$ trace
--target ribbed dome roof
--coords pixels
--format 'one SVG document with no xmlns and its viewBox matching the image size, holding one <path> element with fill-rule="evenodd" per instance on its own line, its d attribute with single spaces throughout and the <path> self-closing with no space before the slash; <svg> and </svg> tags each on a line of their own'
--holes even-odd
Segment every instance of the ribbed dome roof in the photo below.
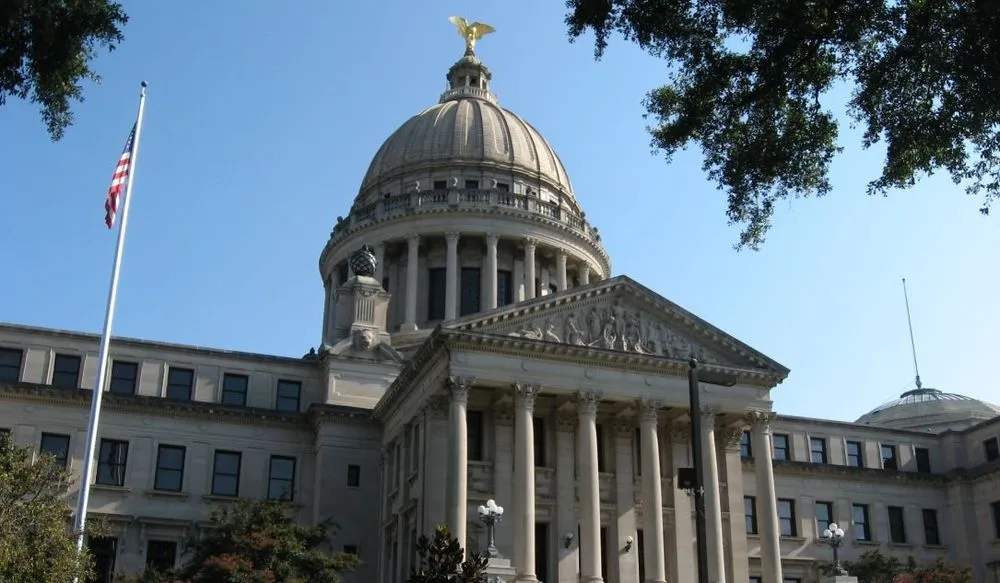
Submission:
<svg viewBox="0 0 1000 583">
<path fill-rule="evenodd" d="M 889 428 L 940 431 L 946 429 L 960 429 L 1000 415 L 1000 408 L 976 399 L 962 395 L 944 392 L 931 388 L 918 388 L 903 393 L 898 398 L 878 406 L 858 419 L 857 423 Z"/>
<path fill-rule="evenodd" d="M 450 89 L 442 95 L 439 103 L 428 108 L 406 121 L 384 142 L 375 155 L 360 187 L 359 198 L 363 198 L 374 188 L 398 179 L 411 172 L 447 165 L 499 170 L 552 191 L 572 197 L 572 188 L 567 172 L 554 150 L 536 129 L 516 114 L 499 106 L 496 97 L 489 89 L 490 72 L 475 56 L 465 56 L 452 66 L 448 74 Z"/>
</svg>

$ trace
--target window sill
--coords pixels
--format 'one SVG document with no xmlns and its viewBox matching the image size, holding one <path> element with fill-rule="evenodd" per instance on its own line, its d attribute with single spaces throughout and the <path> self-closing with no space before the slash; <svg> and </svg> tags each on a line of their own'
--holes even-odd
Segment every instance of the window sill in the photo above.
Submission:
<svg viewBox="0 0 1000 583">
<path fill-rule="evenodd" d="M 146 497 L 151 498 L 157 497 L 172 498 L 185 500 L 189 498 L 189 494 L 182 491 L 167 491 L 151 489 L 145 491 Z"/>
<path fill-rule="evenodd" d="M 807 539 L 804 537 L 796 535 L 794 536 L 785 536 L 784 535 L 780 536 L 780 541 L 786 541 L 800 543 L 804 543 Z"/>
<path fill-rule="evenodd" d="M 851 544 L 858 546 L 872 546 L 877 547 L 881 545 L 877 542 L 869 540 L 853 540 Z"/>
<path fill-rule="evenodd" d="M 902 548 L 911 549 L 915 546 L 911 543 L 893 542 L 889 542 L 888 545 L 891 548 Z"/>
<path fill-rule="evenodd" d="M 203 495 L 202 500 L 206 502 L 235 502 L 239 500 L 238 496 L 217 495 L 213 494 Z"/>
<path fill-rule="evenodd" d="M 928 544 L 924 544 L 923 547 L 929 550 L 936 550 L 943 551 L 948 549 L 948 545 L 938 544 L 934 545 Z M 997 541 L 999 545 L 1000 541 Z"/>
<path fill-rule="evenodd" d="M 123 494 L 127 494 L 131 493 L 131 488 L 129 487 L 105 484 L 94 483 L 91 487 L 92 490 L 111 492 L 119 493 Z"/>
</svg>

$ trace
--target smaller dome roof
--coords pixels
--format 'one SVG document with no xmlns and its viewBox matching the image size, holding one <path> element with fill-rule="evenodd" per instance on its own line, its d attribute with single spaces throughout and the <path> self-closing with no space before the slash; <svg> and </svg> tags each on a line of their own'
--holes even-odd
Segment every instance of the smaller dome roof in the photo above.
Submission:
<svg viewBox="0 0 1000 583">
<path fill-rule="evenodd" d="M 960 429 L 1000 415 L 1000 407 L 963 395 L 945 392 L 931 388 L 918 388 L 902 393 L 898 398 L 878 406 L 859 418 L 856 423 L 896 429 L 911 429 L 938 432 L 947 429 Z"/>
</svg>

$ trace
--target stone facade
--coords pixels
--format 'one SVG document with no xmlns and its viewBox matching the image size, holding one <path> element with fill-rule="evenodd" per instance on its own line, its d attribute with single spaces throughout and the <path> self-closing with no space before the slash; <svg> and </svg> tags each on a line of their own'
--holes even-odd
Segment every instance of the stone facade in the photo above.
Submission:
<svg viewBox="0 0 1000 583">
<path fill-rule="evenodd" d="M 904 404 L 929 403 L 907 417 L 891 406 L 854 424 L 774 415 L 770 392 L 789 374 L 787 368 L 625 276 L 610 277 L 611 264 L 596 227 L 587 221 L 559 158 L 533 127 L 500 106 L 488 87 L 492 74 L 473 54 L 448 70 L 449 88 L 438 103 L 409 121 L 380 148 L 346 217 L 339 217 L 318 263 L 326 294 L 319 346 L 298 359 L 118 338 L 112 342 L 89 513 L 109 519 L 113 536 L 94 548 L 103 570 L 131 571 L 178 562 L 183 538 L 201 529 L 212 507 L 243 498 L 285 498 L 300 522 L 337 521 L 332 547 L 357 553 L 363 562 L 351 582 L 402 583 L 415 562 L 415 539 L 444 522 L 469 549 L 482 549 L 487 541 L 474 509 L 492 497 L 509 509 L 496 534 L 499 551 L 512 560 L 518 582 L 577 583 L 691 582 L 695 579 L 693 500 L 678 474 L 692 465 L 687 379 L 690 357 L 718 384 L 702 384 L 702 420 L 709 569 L 713 582 L 815 582 L 828 551 L 817 539 L 829 519 L 847 527 L 846 559 L 872 548 L 925 561 L 941 556 L 974 568 L 977 581 L 996 581 L 1000 555 L 1000 421 L 987 406 L 924 391 Z M 98 370 L 97 336 L 8 324 L 0 326 L 0 427 L 19 445 L 55 453 L 79 477 L 91 397 Z M 938 431 L 922 431 L 915 419 L 933 420 Z M 947 412 L 931 410 L 948 399 Z"/>
</svg>

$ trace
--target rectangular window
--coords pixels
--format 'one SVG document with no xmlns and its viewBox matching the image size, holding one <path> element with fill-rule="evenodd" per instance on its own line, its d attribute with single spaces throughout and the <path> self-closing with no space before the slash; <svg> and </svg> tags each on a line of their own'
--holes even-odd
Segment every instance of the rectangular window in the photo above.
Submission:
<svg viewBox="0 0 1000 583">
<path fill-rule="evenodd" d="M 933 509 L 923 509 L 922 513 L 925 544 L 929 546 L 937 546 L 941 545 L 938 521 L 937 511 Z"/>
<path fill-rule="evenodd" d="M 547 443 L 545 429 L 545 423 L 543 418 L 533 417 L 533 435 L 534 459 L 535 467 L 546 467 L 547 463 L 546 455 L 548 451 L 546 447 Z"/>
<path fill-rule="evenodd" d="M 890 530 L 890 542 L 900 544 L 906 543 L 905 520 L 904 511 L 903 507 L 895 506 L 887 506 Z"/>
<path fill-rule="evenodd" d="M 867 505 L 863 504 L 852 504 L 852 530 L 854 534 L 854 540 L 861 541 L 871 541 L 872 539 L 870 528 L 869 509 Z"/>
<path fill-rule="evenodd" d="M 1000 501 L 995 501 L 991 503 L 991 510 L 994 528 L 994 535 L 995 539 L 1000 539 Z"/>
<path fill-rule="evenodd" d="M 175 541 L 150 540 L 147 544 L 146 555 L 146 569 L 158 573 L 162 573 L 175 567 L 178 546 Z"/>
<path fill-rule="evenodd" d="M 52 381 L 52 385 L 60 388 L 75 389 L 80 387 L 79 379 L 82 359 L 78 355 L 56 354 L 54 362 Z"/>
<path fill-rule="evenodd" d="M 468 460 L 482 461 L 484 457 L 484 424 L 482 411 L 467 411 L 467 428 Z"/>
<path fill-rule="evenodd" d="M 217 450 L 214 455 L 214 459 L 211 495 L 217 496 L 238 497 L 239 491 L 242 456 L 241 452 Z"/>
<path fill-rule="evenodd" d="M 794 500 L 788 499 L 779 499 L 777 501 L 779 523 L 779 527 L 780 536 L 791 537 L 797 536 L 795 508 L 795 504 Z"/>
<path fill-rule="evenodd" d="M 1000 459 L 1000 444 L 995 436 L 983 441 L 983 445 L 986 461 L 989 462 Z"/>
<path fill-rule="evenodd" d="M 194 370 L 190 369 L 170 367 L 168 371 L 168 378 L 166 392 L 166 398 L 172 400 L 191 401 L 194 383 Z"/>
<path fill-rule="evenodd" d="M 342 286 L 349 279 L 350 273 L 349 267 L 347 261 L 346 261 L 338 265 L 337 270 L 338 276 L 338 280 Z"/>
<path fill-rule="evenodd" d="M 461 268 L 460 314 L 462 316 L 478 312 L 480 310 L 481 288 L 481 276 L 479 268 Z"/>
<path fill-rule="evenodd" d="M 786 434 L 780 434 L 776 433 L 772 435 L 773 445 L 773 458 L 776 460 L 790 460 L 790 455 L 789 436 Z"/>
<path fill-rule="evenodd" d="M 881 447 L 882 468 L 886 470 L 898 470 L 898 465 L 897 450 L 895 445 L 889 445 L 883 444 Z"/>
<path fill-rule="evenodd" d="M 761 581 L 762 581 L 760 577 L 752 576 L 750 577 L 749 578 L 749 583 L 761 583 Z"/>
<path fill-rule="evenodd" d="M 125 476 L 129 443 L 123 440 L 101 439 L 98 457 L 98 463 L 96 479 L 97 484 L 122 487 L 125 483 Z"/>
<path fill-rule="evenodd" d="M 221 403 L 229 405 L 245 406 L 246 402 L 248 386 L 248 375 L 225 373 L 223 379 L 223 385 L 221 397 Z"/>
<path fill-rule="evenodd" d="M 847 441 L 846 443 L 847 465 L 852 467 L 863 468 L 864 466 L 862 445 L 861 442 L 855 441 Z"/>
<path fill-rule="evenodd" d="M 508 305 L 513 303 L 513 273 L 508 270 L 497 270 L 497 294 L 498 306 Z"/>
<path fill-rule="evenodd" d="M 88 580 L 88 583 L 113 583 L 114 579 L 115 566 L 117 551 L 117 539 L 113 537 L 88 537 L 87 545 L 94 562 L 94 572 L 92 578 Z"/>
<path fill-rule="evenodd" d="M 505 192 L 509 192 L 510 190 L 510 185 L 506 183 L 501 182 L 497 182 L 497 189 L 500 191 Z"/>
<path fill-rule="evenodd" d="M 353 464 L 349 464 L 347 474 L 347 483 L 348 487 L 360 487 L 360 475 L 361 469 L 360 465 Z"/>
<path fill-rule="evenodd" d="M 296 459 L 291 457 L 271 455 L 270 461 L 268 491 L 268 500 L 280 500 L 290 502 L 294 500 L 295 473 L 296 467 Z"/>
<path fill-rule="evenodd" d="M 41 437 L 40 447 L 40 451 L 49 455 L 54 456 L 56 464 L 62 468 L 66 468 L 68 464 L 70 437 L 69 435 L 43 433 Z"/>
<path fill-rule="evenodd" d="M 301 382 L 288 380 L 278 380 L 276 390 L 276 396 L 275 409 L 279 411 L 290 412 L 299 412 L 300 408 L 301 386 Z"/>
<path fill-rule="evenodd" d="M 605 472 L 605 454 L 603 430 L 602 424 L 597 423 L 596 428 L 597 454 L 598 462 L 598 472 Z"/>
<path fill-rule="evenodd" d="M 750 432 L 748 431 L 743 431 L 740 438 L 740 450 L 742 459 L 753 459 L 753 453 Z"/>
<path fill-rule="evenodd" d="M 828 463 L 827 450 L 827 442 L 826 438 L 818 437 L 810 437 L 810 443 L 811 459 L 812 463 L 820 464 L 824 464 Z"/>
<path fill-rule="evenodd" d="M 756 498 L 752 496 L 744 496 L 745 521 L 746 533 L 755 535 L 758 534 L 758 525 L 756 513 Z"/>
<path fill-rule="evenodd" d="M 465 179 L 465 188 L 468 189 L 472 189 L 474 190 L 479 188 L 479 181 L 477 180 L 471 180 L 467 179 L 466 181 Z"/>
<path fill-rule="evenodd" d="M 917 471 L 919 473 L 931 473 L 931 469 L 929 449 L 922 447 L 915 447 L 915 456 Z"/>
<path fill-rule="evenodd" d="M 829 526 L 833 521 L 833 506 L 832 502 L 818 501 L 815 504 L 815 510 L 817 530 L 820 534 L 825 530 L 829 528 Z"/>
<path fill-rule="evenodd" d="M 549 561 L 549 523 L 535 523 L 535 572 L 538 582 L 545 582 L 549 581 L 548 571 Z"/>
<path fill-rule="evenodd" d="M 642 529 L 638 529 L 636 539 L 637 557 L 639 576 L 639 582 L 642 583 L 646 582 L 645 575 L 644 555 L 645 557 L 644 532 Z"/>
<path fill-rule="evenodd" d="M 353 555 L 358 556 L 358 549 L 357 545 L 349 544 L 344 544 L 343 547 L 343 551 L 345 554 L 349 554 Z"/>
<path fill-rule="evenodd" d="M 154 480 L 154 490 L 179 492 L 182 490 L 186 450 L 185 446 L 164 445 L 158 445 L 158 450 Z"/>
<path fill-rule="evenodd" d="M 23 357 L 23 350 L 10 348 L 0 348 L 0 381 L 20 381 L 21 364 Z"/>
<path fill-rule="evenodd" d="M 139 368 L 138 363 L 114 360 L 112 364 L 111 376 L 108 390 L 113 393 L 130 395 L 135 394 L 137 385 L 138 373 Z"/>
<path fill-rule="evenodd" d="M 428 295 L 428 313 L 427 317 L 428 321 L 439 321 L 445 319 L 446 307 L 446 296 L 447 274 L 446 268 L 430 268 L 428 271 L 428 282 L 429 286 Z"/>
<path fill-rule="evenodd" d="M 433 183 L 433 189 L 436 190 L 446 190 L 447 188 L 447 181 L 445 180 L 435 180 Z"/>
<path fill-rule="evenodd" d="M 636 469 L 636 475 L 642 476 L 642 456 L 641 437 L 642 439 L 640 428 L 635 428 L 633 438 L 635 444 L 634 455 L 634 465 Z"/>
</svg>

